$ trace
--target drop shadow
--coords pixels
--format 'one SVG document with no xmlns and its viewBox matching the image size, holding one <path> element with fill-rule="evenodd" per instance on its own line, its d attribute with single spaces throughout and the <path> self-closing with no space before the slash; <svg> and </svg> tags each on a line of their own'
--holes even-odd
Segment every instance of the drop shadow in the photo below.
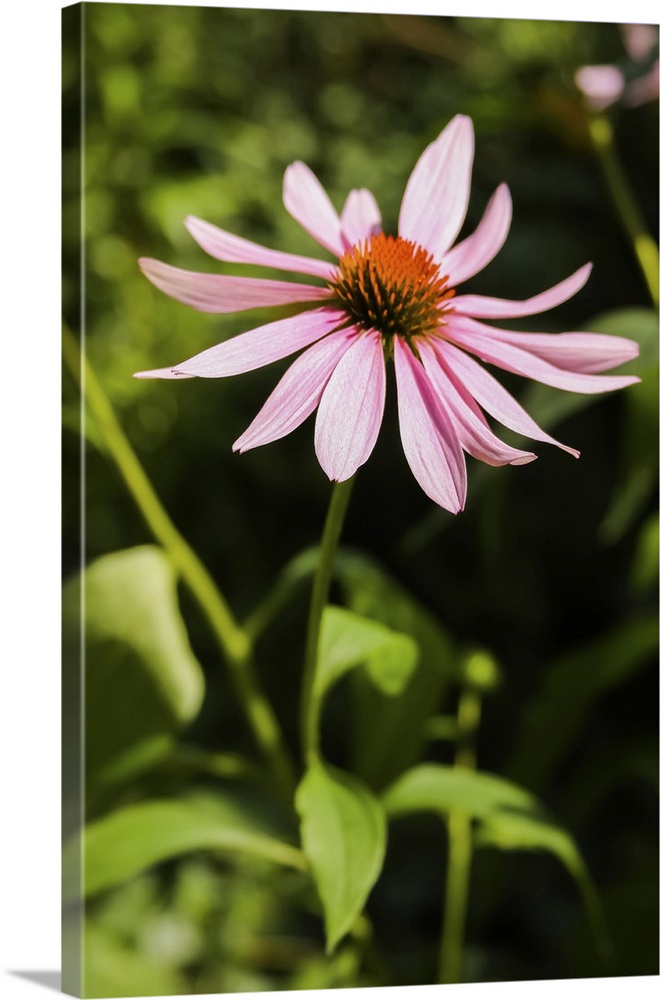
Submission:
<svg viewBox="0 0 660 1000">
<path fill-rule="evenodd" d="M 61 970 L 8 970 L 11 975 L 25 979 L 45 988 L 61 993 Z"/>
</svg>

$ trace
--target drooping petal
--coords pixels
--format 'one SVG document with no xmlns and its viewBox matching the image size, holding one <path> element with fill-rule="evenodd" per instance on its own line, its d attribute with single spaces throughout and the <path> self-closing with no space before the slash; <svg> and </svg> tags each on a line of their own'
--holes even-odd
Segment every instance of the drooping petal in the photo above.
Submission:
<svg viewBox="0 0 660 1000">
<path fill-rule="evenodd" d="M 464 221 L 469 198 L 474 147 L 474 132 L 471 120 L 464 115 L 457 115 L 449 123 L 434 142 L 430 144 L 422 154 L 410 176 L 402 200 L 399 218 L 399 236 L 422 245 L 438 261 L 454 241 Z"/>
<path fill-rule="evenodd" d="M 343 254 L 344 248 L 339 217 L 328 195 L 316 176 L 304 163 L 297 161 L 286 168 L 283 186 L 283 202 L 288 212 L 317 242 L 338 256 Z"/>
<path fill-rule="evenodd" d="M 148 258 L 141 258 L 139 262 L 141 270 L 154 285 L 171 297 L 203 312 L 217 314 L 243 311 L 255 308 L 324 300 L 331 295 L 330 290 L 309 285 L 275 280 L 192 272 Z"/>
<path fill-rule="evenodd" d="M 473 400 L 471 405 L 444 370 L 440 358 L 427 341 L 419 344 L 420 355 L 431 384 L 445 404 L 450 415 L 453 419 L 460 444 L 471 456 L 492 466 L 527 464 L 538 457 L 533 453 L 516 449 L 506 444 L 495 436 L 483 419 L 475 413 Z"/>
<path fill-rule="evenodd" d="M 288 356 L 305 347 L 309 346 L 346 321 L 342 311 L 321 308 L 290 317 L 253 329 L 212 347 L 170 369 L 139 373 L 137 377 L 175 377 L 182 375 L 212 378 L 229 376 L 253 370 Z"/>
<path fill-rule="evenodd" d="M 282 252 L 264 247 L 254 242 L 227 232 L 210 223 L 189 215 L 185 221 L 186 227 L 200 247 L 207 253 L 216 259 L 221 261 L 252 264 L 317 276 L 327 280 L 335 270 L 334 264 L 312 258 Z"/>
<path fill-rule="evenodd" d="M 611 369 L 638 356 L 640 346 L 635 342 L 623 337 L 586 332 L 572 332 L 552 334 L 523 333 L 489 328 L 489 333 L 499 340 L 517 346 L 558 367 L 570 371 L 584 373 L 597 373 Z"/>
<path fill-rule="evenodd" d="M 437 340 L 436 349 L 445 361 L 454 381 L 460 382 L 468 393 L 494 418 L 508 428 L 527 437 L 556 446 L 578 458 L 580 452 L 561 443 L 546 433 L 539 426 L 510 393 L 487 371 L 478 362 L 450 343 Z"/>
<path fill-rule="evenodd" d="M 465 505 L 467 482 L 464 453 L 450 419 L 420 362 L 415 358 L 410 349 L 399 337 L 394 337 L 395 363 L 400 431 L 404 453 L 413 474 L 425 493 L 436 503 L 453 513 L 458 513 Z"/>
<path fill-rule="evenodd" d="M 332 333 L 306 350 L 288 369 L 260 411 L 246 430 L 233 445 L 233 450 L 242 452 L 278 440 L 295 430 L 316 408 L 329 378 L 355 336 L 355 331 L 349 328 Z"/>
<path fill-rule="evenodd" d="M 570 299 L 585 285 L 593 266 L 589 263 L 584 265 L 573 274 L 545 292 L 523 301 L 514 301 L 476 295 L 455 296 L 452 303 L 454 313 L 475 318 L 500 319 L 519 318 L 537 314 L 548 310 Z"/>
<path fill-rule="evenodd" d="M 481 271 L 497 254 L 503 245 L 509 232 L 512 214 L 511 196 L 507 184 L 501 184 L 490 199 L 480 223 L 471 235 L 448 251 L 443 261 L 442 272 L 448 275 L 450 286 L 454 287 Z"/>
<path fill-rule="evenodd" d="M 344 205 L 341 215 L 341 232 L 348 247 L 367 241 L 370 237 L 381 231 L 382 227 L 380 210 L 373 194 L 368 189 L 357 189 L 350 192 Z"/>
<path fill-rule="evenodd" d="M 315 432 L 315 449 L 320 464 L 332 481 L 343 481 L 349 479 L 371 454 L 381 426 L 385 397 L 385 366 L 381 335 L 373 332 L 366 332 L 354 340 L 337 365 L 325 388 L 318 409 Z"/>
<path fill-rule="evenodd" d="M 562 389 L 579 393 L 591 394 L 623 388 L 639 381 L 635 376 L 612 376 L 588 374 L 560 369 L 529 352 L 497 338 L 497 331 L 465 318 L 453 317 L 443 329 L 443 336 L 455 344 L 475 354 L 484 361 L 494 364 L 503 369 L 533 380 Z"/>
</svg>

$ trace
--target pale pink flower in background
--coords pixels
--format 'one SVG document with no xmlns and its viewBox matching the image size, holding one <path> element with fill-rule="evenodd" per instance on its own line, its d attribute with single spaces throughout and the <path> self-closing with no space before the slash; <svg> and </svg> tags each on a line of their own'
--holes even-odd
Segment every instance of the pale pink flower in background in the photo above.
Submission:
<svg viewBox="0 0 660 1000">
<path fill-rule="evenodd" d="M 225 313 L 265 306 L 306 304 L 306 311 L 251 329 L 170 368 L 138 373 L 139 378 L 225 377 L 256 369 L 300 351 L 254 420 L 232 447 L 241 452 L 283 438 L 316 410 L 315 449 L 322 468 L 333 482 L 349 479 L 371 454 L 382 422 L 386 386 L 386 361 L 394 361 L 401 442 L 412 472 L 429 498 L 455 514 L 464 507 L 467 487 L 465 452 L 489 465 L 526 464 L 537 456 L 507 445 L 492 433 L 485 414 L 528 438 L 555 444 L 577 457 L 579 453 L 548 436 L 503 386 L 474 358 L 529 379 L 572 392 L 596 393 L 619 389 L 638 381 L 635 377 L 598 375 L 638 355 L 636 342 L 595 333 L 527 333 L 486 326 L 482 319 L 503 320 L 539 314 L 568 300 L 584 286 L 592 267 L 589 263 L 547 291 L 521 302 L 455 292 L 457 286 L 483 269 L 504 245 L 511 221 L 511 198 L 506 184 L 498 186 L 473 234 L 455 244 L 466 217 L 475 141 L 471 119 L 458 114 L 423 152 L 407 183 L 400 208 L 398 237 L 383 234 L 379 209 L 373 195 L 365 189 L 351 190 L 339 215 L 315 175 L 302 162 L 293 163 L 285 172 L 283 200 L 288 211 L 316 241 L 338 259 L 333 262 L 268 249 L 191 216 L 185 224 L 199 246 L 218 260 L 271 267 L 322 279 L 323 285 L 189 272 L 149 258 L 139 261 L 143 272 L 158 288 L 179 301 L 209 313 Z"/>
<path fill-rule="evenodd" d="M 660 70 L 657 56 L 650 67 L 628 82 L 621 68 L 612 64 L 585 66 L 578 69 L 575 74 L 575 81 L 578 88 L 583 94 L 590 109 L 595 112 L 603 111 L 619 100 L 630 108 L 659 99 Z M 619 26 L 627 53 L 634 64 L 647 64 L 658 44 L 658 27 L 650 24 L 628 24 Z"/>
<path fill-rule="evenodd" d="M 620 67 L 611 64 L 591 65 L 580 67 L 575 74 L 575 81 L 578 88 L 583 94 L 590 109 L 595 112 L 600 112 L 615 103 L 623 94 L 625 87 L 625 77 Z"/>
</svg>

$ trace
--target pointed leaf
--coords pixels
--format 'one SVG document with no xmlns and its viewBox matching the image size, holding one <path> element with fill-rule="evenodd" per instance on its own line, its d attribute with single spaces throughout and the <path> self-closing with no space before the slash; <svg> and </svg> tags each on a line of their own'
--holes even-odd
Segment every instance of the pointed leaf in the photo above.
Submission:
<svg viewBox="0 0 660 1000">
<path fill-rule="evenodd" d="M 512 782 L 494 775 L 441 765 L 429 764 L 416 767 L 402 776 L 383 796 L 383 803 L 389 816 L 395 817 L 421 811 L 433 811 L 443 815 L 453 811 L 464 813 L 476 821 L 475 847 L 491 846 L 504 850 L 543 850 L 554 854 L 563 863 L 578 885 L 591 923 L 595 939 L 605 950 L 607 940 L 596 892 L 576 844 L 568 832 L 547 818 L 543 804 L 534 795 Z"/>
<path fill-rule="evenodd" d="M 502 850 L 546 851 L 554 855 L 565 867 L 574 880 L 580 892 L 595 941 L 605 957 L 611 949 L 609 933 L 604 920 L 600 899 L 577 845 L 571 835 L 562 827 L 534 816 L 503 811 L 493 812 L 478 826 L 475 837 L 475 847 L 492 847 Z"/>
<path fill-rule="evenodd" d="M 331 951 L 352 926 L 365 904 L 370 891 L 380 873 L 385 855 L 386 837 L 385 814 L 379 801 L 358 779 L 315 759 L 310 765 L 297 791 L 296 806 L 301 818 L 301 832 L 303 848 L 311 866 L 325 915 L 327 950 Z"/>
</svg>

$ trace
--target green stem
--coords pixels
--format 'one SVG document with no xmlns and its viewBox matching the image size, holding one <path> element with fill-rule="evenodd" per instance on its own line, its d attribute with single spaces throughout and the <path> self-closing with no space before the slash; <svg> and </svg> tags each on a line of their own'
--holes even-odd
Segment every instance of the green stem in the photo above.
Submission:
<svg viewBox="0 0 660 1000">
<path fill-rule="evenodd" d="M 438 981 L 443 984 L 460 983 L 463 977 L 463 960 L 471 865 L 473 850 L 471 823 L 469 815 L 458 810 L 451 810 L 448 817 L 448 861 L 444 911 L 440 945 Z M 481 695 L 473 686 L 466 686 L 461 693 L 457 716 L 457 747 L 454 764 L 457 769 L 476 770 L 476 754 L 474 742 L 481 715 Z"/>
<path fill-rule="evenodd" d="M 311 601 L 308 622 L 301 699 L 301 742 L 305 758 L 317 750 L 318 738 L 317 728 L 314 724 L 313 701 L 312 697 L 316 668 L 322 614 L 327 601 L 334 568 L 334 561 L 355 476 L 345 482 L 335 482 L 319 549 L 317 565 L 313 582 Z"/>
<path fill-rule="evenodd" d="M 630 240 L 653 302 L 657 308 L 659 302 L 659 266 L 658 247 L 646 228 L 643 217 L 616 151 L 612 126 L 604 115 L 588 113 L 587 120 L 589 132 L 593 147 L 599 159 L 613 202 L 617 209 L 622 225 Z"/>
<path fill-rule="evenodd" d="M 472 853 L 472 844 L 470 818 L 467 814 L 456 811 L 451 811 L 448 818 L 448 837 L 449 843 L 447 880 L 445 894 L 445 906 L 439 958 L 439 982 L 445 984 L 453 984 L 462 982 L 464 940 L 469 892 L 469 884 Z"/>
<path fill-rule="evenodd" d="M 287 755 L 279 725 L 270 705 L 262 691 L 253 666 L 251 643 L 245 633 L 235 621 L 225 599 L 205 567 L 174 525 L 159 499 L 118 421 L 111 404 L 70 330 L 64 325 L 62 343 L 64 360 L 80 387 L 82 396 L 98 424 L 110 453 L 126 485 L 152 534 L 167 551 L 181 577 L 200 606 L 219 644 L 238 698 L 256 741 L 279 788 L 290 795 L 295 785 L 293 770 Z"/>
</svg>

